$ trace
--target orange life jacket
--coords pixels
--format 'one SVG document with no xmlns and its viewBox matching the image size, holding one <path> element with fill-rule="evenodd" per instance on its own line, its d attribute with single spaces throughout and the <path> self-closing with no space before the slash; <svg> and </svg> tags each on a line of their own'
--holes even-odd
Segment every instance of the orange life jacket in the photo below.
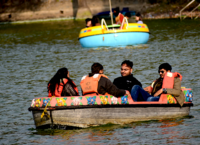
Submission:
<svg viewBox="0 0 200 145">
<path fill-rule="evenodd" d="M 174 78 L 179 77 L 181 81 L 182 79 L 182 75 L 180 73 L 176 72 L 172 73 L 173 72 L 167 72 L 164 77 L 163 82 L 162 88 L 173 88 L 174 84 Z"/>
<path fill-rule="evenodd" d="M 119 13 L 117 17 L 115 18 L 116 22 L 116 24 L 122 24 L 124 17 L 124 15 L 120 13 Z"/>
<path fill-rule="evenodd" d="M 174 83 L 174 79 L 177 77 L 179 77 L 181 81 L 182 79 L 182 75 L 180 73 L 176 72 L 172 73 L 173 72 L 167 72 L 164 77 L 163 82 L 162 88 L 168 88 L 173 89 Z M 162 94 L 160 97 L 159 101 L 161 102 L 165 102 L 166 104 L 167 100 L 167 94 Z"/>
<path fill-rule="evenodd" d="M 98 90 L 98 83 L 101 77 L 104 77 L 108 79 L 108 77 L 106 75 L 102 74 L 95 74 L 91 77 L 90 78 L 87 74 L 87 76 L 83 76 L 80 83 L 82 91 L 82 94 L 85 95 L 89 94 L 92 95 L 92 94 L 97 95 L 101 95 L 99 94 L 97 88 Z M 109 95 L 107 92 L 105 95 Z"/>
<path fill-rule="evenodd" d="M 176 72 L 172 73 L 173 72 L 167 72 L 164 77 L 162 85 L 162 88 L 173 88 L 174 82 L 174 78 L 179 77 L 181 81 L 182 79 L 182 75 L 180 73 Z M 152 92 L 154 83 L 157 81 L 155 80 L 152 84 L 151 86 L 148 86 L 150 93 Z"/>
<path fill-rule="evenodd" d="M 68 79 L 64 78 L 66 79 L 63 79 L 63 82 L 60 82 L 59 86 L 57 83 L 56 85 L 54 95 L 49 91 L 48 92 L 48 97 L 54 96 L 57 97 L 61 97 L 61 93 L 62 93 L 64 85 L 68 82 Z M 76 88 L 75 86 L 74 89 L 77 93 L 79 96 L 78 90 L 77 86 Z M 72 80 L 72 83 L 76 86 L 74 82 Z"/>
</svg>

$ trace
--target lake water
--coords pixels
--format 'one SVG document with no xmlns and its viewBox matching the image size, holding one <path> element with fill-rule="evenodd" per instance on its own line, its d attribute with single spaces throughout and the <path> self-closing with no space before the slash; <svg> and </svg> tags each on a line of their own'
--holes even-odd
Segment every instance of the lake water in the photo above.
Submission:
<svg viewBox="0 0 200 145">
<path fill-rule="evenodd" d="M 85 26 L 84 21 L 71 21 L 60 21 L 25 24 L 0 25 L 0 116 L 0 144 L 134 144 L 200 144 L 200 62 L 200 20 L 185 20 L 181 22 L 178 20 L 148 20 L 144 21 L 148 26 L 151 32 L 150 38 L 148 44 L 144 46 L 117 48 L 83 49 L 77 40 L 80 29 Z M 105 74 L 113 81 L 116 77 L 120 76 L 120 63 L 126 59 L 132 60 L 134 63 L 133 73 L 136 78 L 142 82 L 143 87 L 150 85 L 152 81 L 159 77 L 157 70 L 158 66 L 162 63 L 167 62 L 172 65 L 172 71 L 180 72 L 183 76 L 182 86 L 188 87 L 193 89 L 194 99 L 193 101 L 194 105 L 191 109 L 188 117 L 156 121 L 138 122 L 125 125 L 108 125 L 86 129 L 70 130 L 54 130 L 50 129 L 42 130 L 36 130 L 34 124 L 32 113 L 28 111 L 33 98 L 47 96 L 47 83 L 60 67 L 65 67 L 69 68 L 70 76 L 75 82 L 80 90 L 80 84 L 81 77 L 89 72 L 91 65 L 95 62 L 99 62 L 104 66 Z"/>
</svg>

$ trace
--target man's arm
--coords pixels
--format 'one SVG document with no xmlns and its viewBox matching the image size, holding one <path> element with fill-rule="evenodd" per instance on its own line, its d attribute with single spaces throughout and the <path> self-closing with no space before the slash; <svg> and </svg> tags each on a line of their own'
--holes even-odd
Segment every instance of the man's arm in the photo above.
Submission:
<svg viewBox="0 0 200 145">
<path fill-rule="evenodd" d="M 144 90 L 150 94 L 152 92 L 155 81 L 154 82 L 153 81 L 151 85 L 144 88 Z"/>
<path fill-rule="evenodd" d="M 114 79 L 113 83 L 117 88 L 125 90 L 127 89 L 127 84 L 124 84 L 125 82 L 123 78 L 121 77 L 117 77 L 119 78 Z"/>
<path fill-rule="evenodd" d="M 101 78 L 99 81 L 99 84 L 98 91 L 101 95 L 102 91 L 104 95 L 106 92 L 114 96 L 119 97 L 117 96 L 122 96 L 128 93 L 124 90 L 120 89 L 118 89 L 109 79 L 102 77 Z"/>
<path fill-rule="evenodd" d="M 174 81 L 174 85 L 173 89 L 167 88 L 166 87 L 167 94 L 170 94 L 175 96 L 179 96 L 181 92 L 181 82 L 179 78 L 175 78 Z M 161 88 L 161 89 L 157 91 L 154 95 L 155 96 L 157 96 L 161 94 L 162 92 L 163 94 L 163 88 Z"/>
<path fill-rule="evenodd" d="M 173 89 L 167 88 L 166 87 L 167 93 L 168 94 L 170 94 L 175 96 L 179 96 L 181 92 L 181 82 L 179 78 L 175 78 L 174 81 L 174 85 Z"/>
</svg>

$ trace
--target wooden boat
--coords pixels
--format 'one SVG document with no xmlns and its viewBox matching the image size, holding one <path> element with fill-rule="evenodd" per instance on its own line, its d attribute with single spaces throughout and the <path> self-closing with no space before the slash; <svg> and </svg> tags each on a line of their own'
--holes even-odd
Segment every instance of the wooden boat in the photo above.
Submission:
<svg viewBox="0 0 200 145">
<path fill-rule="evenodd" d="M 181 108 L 172 95 L 161 95 L 159 102 L 134 102 L 130 96 L 123 96 L 117 98 L 113 96 L 86 96 L 64 97 L 45 97 L 37 98 L 33 99 L 31 106 L 28 110 L 32 112 L 36 128 L 48 127 L 57 125 L 61 125 L 71 127 L 88 128 L 86 127 L 97 126 L 102 125 L 110 123 L 115 124 L 125 124 L 137 121 L 156 120 L 187 116 L 190 111 L 190 107 L 193 106 L 191 89 L 183 89 L 184 93 L 186 97 L 184 105 Z"/>
</svg>

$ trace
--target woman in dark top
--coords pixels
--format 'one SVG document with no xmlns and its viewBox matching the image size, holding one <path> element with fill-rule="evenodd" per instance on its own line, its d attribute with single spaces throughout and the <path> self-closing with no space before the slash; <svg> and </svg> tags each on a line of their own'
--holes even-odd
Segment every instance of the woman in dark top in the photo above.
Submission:
<svg viewBox="0 0 200 145">
<path fill-rule="evenodd" d="M 54 96 L 58 97 L 65 96 L 77 96 L 79 95 L 77 87 L 75 83 L 69 78 L 69 74 L 68 69 L 64 67 L 64 68 L 59 69 L 57 72 L 51 79 L 48 83 L 48 97 Z"/>
</svg>

